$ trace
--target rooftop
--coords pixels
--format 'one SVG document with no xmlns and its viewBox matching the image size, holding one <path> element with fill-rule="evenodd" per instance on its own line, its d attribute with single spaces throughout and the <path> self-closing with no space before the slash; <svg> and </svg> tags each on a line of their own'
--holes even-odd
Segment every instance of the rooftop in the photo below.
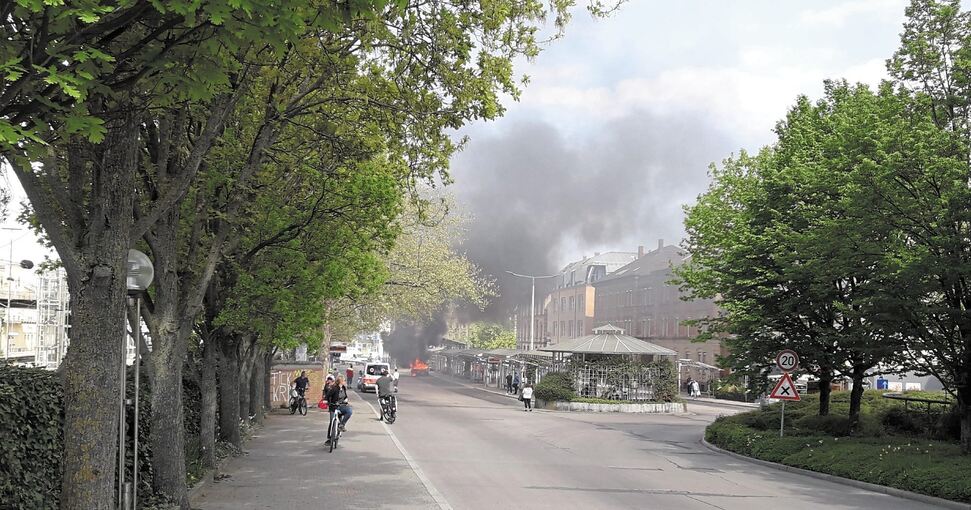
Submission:
<svg viewBox="0 0 971 510">
<path fill-rule="evenodd" d="M 677 352 L 661 346 L 632 337 L 624 335 L 622 329 L 608 324 L 594 329 L 593 334 L 575 339 L 564 341 L 538 350 L 550 352 L 562 352 L 588 354 L 646 355 L 666 356 L 677 357 Z"/>
</svg>

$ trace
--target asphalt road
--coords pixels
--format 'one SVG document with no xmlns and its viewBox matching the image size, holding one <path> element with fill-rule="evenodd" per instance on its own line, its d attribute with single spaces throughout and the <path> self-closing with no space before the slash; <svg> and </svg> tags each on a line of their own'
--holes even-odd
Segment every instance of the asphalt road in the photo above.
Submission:
<svg viewBox="0 0 971 510">
<path fill-rule="evenodd" d="M 398 422 L 389 427 L 430 485 L 453 509 L 540 508 L 560 509 L 575 508 L 595 509 L 620 508 L 693 510 L 698 509 L 753 510 L 842 509 L 917 510 L 937 507 L 760 466 L 710 451 L 699 443 L 704 427 L 720 414 L 734 412 L 727 408 L 692 405 L 688 415 L 659 415 L 598 414 L 539 411 L 526 414 L 516 400 L 435 377 L 401 376 Z M 369 394 L 361 396 L 374 405 L 376 398 Z"/>
</svg>

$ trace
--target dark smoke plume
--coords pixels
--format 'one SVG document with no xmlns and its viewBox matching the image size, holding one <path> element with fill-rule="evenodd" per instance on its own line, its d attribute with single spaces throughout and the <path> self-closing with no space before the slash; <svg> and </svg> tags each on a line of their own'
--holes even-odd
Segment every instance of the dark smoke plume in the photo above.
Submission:
<svg viewBox="0 0 971 510">
<path fill-rule="evenodd" d="M 506 271 L 531 274 L 554 274 L 566 263 L 598 251 L 636 251 L 639 244 L 650 250 L 656 248 L 657 239 L 665 239 L 667 244 L 677 244 L 683 235 L 682 205 L 691 202 L 706 188 L 708 164 L 721 160 L 733 150 L 726 136 L 702 118 L 688 114 L 669 117 L 635 111 L 627 116 L 587 130 L 587 138 L 571 140 L 547 122 L 504 120 L 506 127 L 499 135 L 470 133 L 472 142 L 453 162 L 454 186 L 460 205 L 473 215 L 468 238 L 461 248 L 487 273 L 498 279 L 501 294 L 483 315 L 487 318 L 505 322 L 516 305 L 529 305 L 529 283 L 506 275 Z M 546 292 L 537 284 L 537 301 Z"/>
<path fill-rule="evenodd" d="M 397 322 L 390 333 L 383 335 L 384 346 L 389 355 L 397 361 L 399 366 L 406 367 L 416 358 L 427 361 L 426 351 L 428 346 L 439 344 L 446 333 L 446 324 L 444 318 L 435 318 L 424 324 L 416 324 L 405 322 Z"/>
</svg>

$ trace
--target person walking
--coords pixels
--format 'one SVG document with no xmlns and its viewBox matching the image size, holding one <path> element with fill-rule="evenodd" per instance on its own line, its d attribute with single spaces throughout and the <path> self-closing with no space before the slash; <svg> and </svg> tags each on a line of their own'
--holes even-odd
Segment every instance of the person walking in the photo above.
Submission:
<svg viewBox="0 0 971 510">
<path fill-rule="evenodd" d="M 521 384 L 521 380 L 520 375 L 516 373 L 512 383 L 513 387 L 513 394 L 518 394 L 519 392 L 519 388 Z"/>
<path fill-rule="evenodd" d="M 353 366 L 349 364 L 345 372 L 346 378 L 346 382 L 347 386 L 353 386 L 354 372 Z"/>
<path fill-rule="evenodd" d="M 394 371 L 391 377 L 392 377 L 393 380 L 394 392 L 398 392 L 398 386 L 400 375 L 397 367 L 395 367 Z"/>
<path fill-rule="evenodd" d="M 506 384 L 506 389 L 507 393 L 511 394 L 513 393 L 512 388 L 513 377 L 512 374 L 508 374 L 505 376 Z"/>
<path fill-rule="evenodd" d="M 524 412 L 532 412 L 532 406 L 533 388 L 532 384 L 527 383 L 523 389 L 522 392 L 521 398 L 524 404 Z"/>
<path fill-rule="evenodd" d="M 698 398 L 701 394 L 700 389 L 700 385 L 697 380 L 693 380 L 691 383 L 691 396 L 694 398 Z"/>
</svg>

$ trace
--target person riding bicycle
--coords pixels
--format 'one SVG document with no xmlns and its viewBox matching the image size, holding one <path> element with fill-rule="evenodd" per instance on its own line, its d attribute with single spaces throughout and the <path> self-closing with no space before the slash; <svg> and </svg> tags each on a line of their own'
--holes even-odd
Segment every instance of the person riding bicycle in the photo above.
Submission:
<svg viewBox="0 0 971 510">
<path fill-rule="evenodd" d="M 332 413 L 339 410 L 341 414 L 339 426 L 341 431 L 344 431 L 347 423 L 351 417 L 352 413 L 352 409 L 348 402 L 347 390 L 343 376 L 338 376 L 334 382 L 328 387 L 325 397 L 327 399 L 330 412 Z M 330 439 L 329 437 L 325 445 L 329 445 Z"/>
<path fill-rule="evenodd" d="M 388 372 L 387 368 L 383 368 L 381 372 L 381 377 L 377 379 L 376 384 L 380 405 L 390 404 L 390 399 L 392 398 L 394 389 L 393 390 L 394 381 L 393 377 Z"/>
<path fill-rule="evenodd" d="M 294 381 L 295 388 L 298 394 L 302 397 L 304 397 L 306 389 L 309 387 L 309 379 L 306 375 L 306 371 L 301 371 L 300 376 L 296 379 Z"/>
</svg>

